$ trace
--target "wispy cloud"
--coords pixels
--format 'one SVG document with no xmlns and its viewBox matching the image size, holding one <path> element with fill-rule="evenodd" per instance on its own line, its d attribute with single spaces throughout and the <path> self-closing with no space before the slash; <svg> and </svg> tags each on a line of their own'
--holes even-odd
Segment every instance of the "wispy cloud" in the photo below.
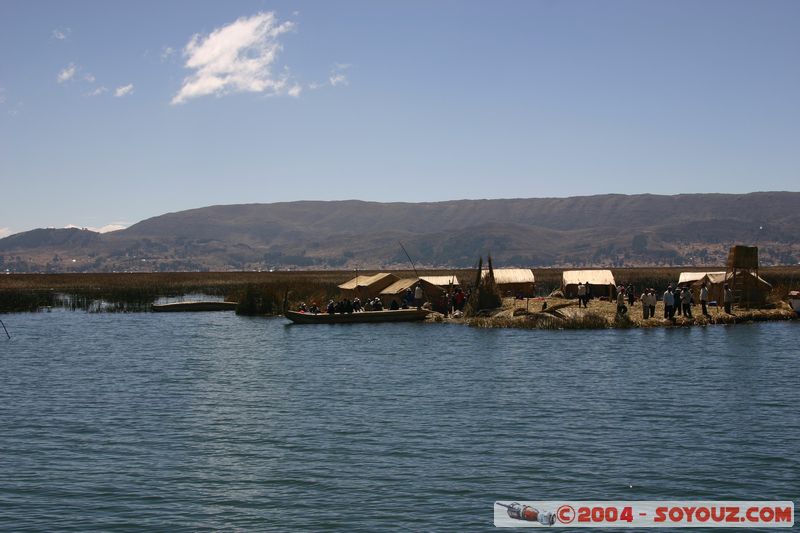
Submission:
<svg viewBox="0 0 800 533">
<path fill-rule="evenodd" d="M 124 86 L 119 87 L 115 90 L 114 95 L 116 97 L 123 97 L 129 95 L 133 93 L 134 86 L 133 84 L 129 84 Z"/>
<path fill-rule="evenodd" d="M 344 72 L 352 66 L 350 64 L 342 63 L 336 63 L 333 68 L 329 77 L 329 81 L 330 85 L 334 87 L 339 86 L 344 86 L 349 85 L 349 80 Z"/>
<path fill-rule="evenodd" d="M 287 94 L 292 97 L 296 98 L 299 97 L 302 91 L 302 86 L 298 84 L 294 84 L 288 89 Z"/>
<path fill-rule="evenodd" d="M 67 40 L 71 33 L 71 28 L 56 28 L 51 32 L 51 37 L 57 40 Z"/>
<path fill-rule="evenodd" d="M 13 234 L 14 233 L 10 228 L 6 227 L 0 227 L 0 238 L 3 238 Z"/>
<path fill-rule="evenodd" d="M 100 86 L 85 94 L 88 96 L 92 97 L 101 95 L 108 91 L 108 89 L 104 86 Z"/>
<path fill-rule="evenodd" d="M 341 73 L 333 74 L 329 77 L 329 82 L 331 86 L 347 85 L 348 81 L 347 77 Z"/>
<path fill-rule="evenodd" d="M 210 95 L 220 96 L 231 93 L 248 92 L 279 94 L 289 91 L 287 75 L 277 76 L 273 75 L 271 68 L 282 48 L 278 38 L 283 34 L 292 30 L 295 25 L 291 22 L 280 23 L 273 12 L 264 12 L 248 17 L 243 17 L 230 24 L 216 29 L 206 36 L 195 34 L 184 48 L 185 67 L 196 72 L 184 79 L 181 89 L 172 99 L 171 104 L 181 104 L 192 98 Z"/>
<path fill-rule="evenodd" d="M 160 56 L 162 61 L 166 61 L 173 57 L 175 54 L 175 49 L 169 46 L 164 46 L 162 49 Z"/>
<path fill-rule="evenodd" d="M 63 83 L 72 79 L 75 75 L 77 71 L 77 67 L 73 64 L 75 63 L 71 63 L 58 73 L 57 80 L 58 83 Z"/>
<path fill-rule="evenodd" d="M 89 73 L 88 73 L 83 76 L 84 81 L 88 82 L 89 83 L 94 83 L 96 80 L 95 76 L 93 74 Z"/>
<path fill-rule="evenodd" d="M 310 90 L 316 90 L 328 86 L 333 87 L 349 85 L 349 80 L 345 72 L 352 65 L 343 63 L 335 63 L 331 70 L 327 80 L 323 82 L 313 82 L 307 85 Z"/>
</svg>

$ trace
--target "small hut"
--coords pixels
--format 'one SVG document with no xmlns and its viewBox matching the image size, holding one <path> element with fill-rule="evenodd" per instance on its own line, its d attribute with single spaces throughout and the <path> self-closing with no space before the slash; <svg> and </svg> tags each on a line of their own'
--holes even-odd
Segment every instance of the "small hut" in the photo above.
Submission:
<svg viewBox="0 0 800 533">
<path fill-rule="evenodd" d="M 531 297 L 535 295 L 535 280 L 534 275 L 531 269 L 507 268 L 494 268 L 493 273 L 496 286 L 502 296 L 507 297 L 511 296 L 518 297 Z M 483 270 L 481 274 L 482 278 L 488 277 L 488 270 Z"/>
<path fill-rule="evenodd" d="M 402 300 L 408 289 L 413 292 L 417 284 L 421 284 L 426 300 L 437 303 L 446 290 L 428 281 L 423 277 L 419 278 L 413 278 L 399 279 L 381 291 L 379 296 L 385 308 L 388 308 L 393 300 L 397 300 L 398 304 L 402 304 Z"/>
<path fill-rule="evenodd" d="M 737 301 L 745 301 L 752 305 L 758 306 L 765 304 L 771 290 L 771 285 L 761 277 L 751 272 L 736 271 L 737 284 L 735 288 L 732 282 L 733 272 L 718 271 L 714 272 L 685 272 L 680 274 L 679 285 L 688 285 L 692 289 L 696 302 L 699 302 L 699 290 L 704 281 L 709 289 L 709 301 L 723 302 L 724 283 L 728 283 L 733 291 Z"/>
<path fill-rule="evenodd" d="M 699 303 L 699 292 L 702 285 L 705 282 L 709 291 L 709 301 L 722 302 L 723 291 L 726 274 L 724 271 L 715 271 L 713 272 L 681 272 L 679 276 L 678 286 L 689 286 L 692 291 L 695 302 Z"/>
<path fill-rule="evenodd" d="M 762 307 L 766 302 L 769 290 L 766 286 L 770 287 L 759 275 L 758 247 L 754 246 L 736 245 L 730 248 L 726 268 L 726 280 L 729 284 L 734 294 L 734 300 L 739 306 L 748 307 Z"/>
<path fill-rule="evenodd" d="M 561 289 L 566 298 L 573 298 L 577 297 L 577 292 L 578 284 L 582 283 L 588 287 L 588 295 L 594 298 L 605 297 L 611 299 L 615 298 L 616 291 L 616 285 L 613 274 L 610 270 L 571 270 L 563 272 Z"/>
<path fill-rule="evenodd" d="M 362 300 L 375 297 L 379 295 L 381 291 L 399 279 L 396 275 L 389 273 L 378 273 L 370 276 L 360 275 L 338 286 L 341 291 L 342 297 L 352 299 L 357 297 Z"/>
</svg>

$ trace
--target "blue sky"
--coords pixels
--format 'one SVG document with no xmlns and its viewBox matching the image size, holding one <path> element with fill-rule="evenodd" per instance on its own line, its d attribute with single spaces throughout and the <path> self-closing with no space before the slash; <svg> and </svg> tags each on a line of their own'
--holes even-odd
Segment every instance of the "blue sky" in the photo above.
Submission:
<svg viewBox="0 0 800 533">
<path fill-rule="evenodd" d="M 800 1 L 405 1 L 401 2 L 143 1 L 129 2 L 4 0 L 0 7 L 0 236 L 39 227 L 119 227 L 167 212 L 216 204 L 310 200 L 434 201 L 464 198 L 557 197 L 609 193 L 747 192 L 757 190 L 798 190 L 800 163 Z"/>
</svg>

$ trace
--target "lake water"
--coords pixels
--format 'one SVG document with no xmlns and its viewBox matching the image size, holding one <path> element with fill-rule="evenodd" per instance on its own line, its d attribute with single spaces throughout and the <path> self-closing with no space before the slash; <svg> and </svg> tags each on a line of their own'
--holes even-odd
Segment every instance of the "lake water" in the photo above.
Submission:
<svg viewBox="0 0 800 533">
<path fill-rule="evenodd" d="M 247 318 L 228 313 L 170 314 L 92 314 L 58 311 L 48 313 L 0 315 L 13 339 L 0 339 L 0 531 L 202 531 L 213 530 L 308 531 L 475 531 L 492 529 L 494 500 L 607 499 L 644 500 L 703 499 L 797 500 L 800 493 L 800 322 L 679 329 L 567 331 L 478 330 L 445 324 L 298 326 L 281 319 Z"/>
</svg>

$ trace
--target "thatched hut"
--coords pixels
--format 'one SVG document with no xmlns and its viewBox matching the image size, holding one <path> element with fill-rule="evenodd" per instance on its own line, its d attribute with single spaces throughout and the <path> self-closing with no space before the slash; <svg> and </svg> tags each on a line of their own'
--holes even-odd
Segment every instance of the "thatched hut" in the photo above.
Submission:
<svg viewBox="0 0 800 533">
<path fill-rule="evenodd" d="M 373 298 L 379 295 L 381 291 L 399 279 L 396 275 L 389 273 L 378 273 L 370 276 L 360 275 L 338 286 L 341 291 L 342 297 L 352 299 L 357 297 L 363 300 L 366 298 Z"/>
<path fill-rule="evenodd" d="M 592 298 L 606 297 L 610 299 L 614 298 L 616 294 L 616 285 L 613 274 L 610 270 L 571 270 L 562 272 L 562 281 L 561 288 L 563 293 L 566 298 L 573 298 L 577 297 L 577 292 L 578 284 L 581 283 L 588 286 L 588 293 Z"/>
<path fill-rule="evenodd" d="M 426 300 L 432 302 L 437 303 L 441 296 L 445 293 L 445 289 L 431 283 L 425 279 L 425 277 L 413 278 L 399 279 L 381 291 L 379 296 L 385 307 L 388 308 L 393 300 L 397 300 L 398 304 L 402 304 L 402 300 L 408 289 L 413 292 L 417 284 L 421 284 Z"/>
<path fill-rule="evenodd" d="M 494 268 L 493 272 L 495 284 L 498 290 L 502 296 L 531 297 L 535 295 L 535 280 L 534 275 L 531 269 L 509 268 Z M 481 275 L 484 279 L 488 274 L 488 270 L 483 270 Z"/>
<path fill-rule="evenodd" d="M 766 301 L 772 288 L 770 284 L 762 278 L 751 272 L 736 271 L 737 281 L 735 287 L 733 283 L 734 272 L 716 271 L 714 272 L 682 272 L 679 277 L 679 285 L 688 285 L 692 289 L 696 302 L 699 302 L 699 290 L 704 281 L 707 285 L 709 292 L 709 301 L 722 302 L 725 282 L 729 284 L 737 303 L 745 302 L 749 305 L 758 306 L 763 305 Z"/>
<path fill-rule="evenodd" d="M 420 276 L 419 280 L 420 279 L 426 281 L 431 284 L 447 290 L 451 287 L 455 288 L 460 286 L 459 281 L 455 275 L 450 275 L 428 276 Z"/>
</svg>

